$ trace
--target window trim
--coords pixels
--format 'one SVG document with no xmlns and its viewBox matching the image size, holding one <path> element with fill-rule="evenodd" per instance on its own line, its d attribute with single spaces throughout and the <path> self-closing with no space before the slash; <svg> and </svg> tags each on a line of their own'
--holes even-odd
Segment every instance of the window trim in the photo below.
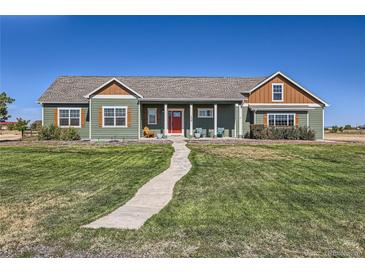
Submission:
<svg viewBox="0 0 365 274">
<path fill-rule="evenodd" d="M 102 106 L 102 127 L 105 128 L 127 128 L 128 126 L 128 106 Z M 116 113 L 115 109 L 119 109 L 120 108 L 125 109 L 125 125 L 121 126 L 117 126 L 116 123 L 116 117 L 115 113 Z M 105 122 L 104 109 L 114 109 L 114 125 L 105 125 Z"/>
<path fill-rule="evenodd" d="M 157 112 L 157 108 L 147 108 L 147 124 L 150 125 L 157 125 L 157 116 L 158 116 Z M 155 110 L 155 122 L 153 123 L 150 122 L 149 111 L 151 110 Z"/>
<path fill-rule="evenodd" d="M 56 109 L 58 109 L 58 127 L 61 128 L 81 128 L 81 124 L 82 108 L 72 107 L 61 107 Z M 68 125 L 66 126 L 61 126 L 60 121 L 61 117 L 60 116 L 60 110 L 79 110 L 79 125 L 77 126 L 72 126 L 71 123 L 71 116 L 69 112 L 68 122 Z"/>
<path fill-rule="evenodd" d="M 284 84 L 282 83 L 272 83 L 272 101 L 275 102 L 283 102 L 284 100 Z M 274 97 L 274 86 L 280 86 L 282 87 L 282 91 L 281 93 L 282 97 L 281 100 L 275 100 Z"/>
<path fill-rule="evenodd" d="M 296 123 L 296 115 L 298 114 L 294 113 L 287 113 L 275 112 L 273 113 L 267 113 L 267 126 L 270 127 L 293 127 L 297 126 Z M 276 123 L 276 118 L 274 118 L 274 125 L 272 126 L 270 126 L 269 121 L 270 121 L 269 116 L 271 115 L 275 115 L 273 116 L 280 115 L 293 115 L 293 126 L 288 125 L 284 126 L 277 126 Z M 290 119 L 286 120 L 289 121 L 289 120 Z"/>
<path fill-rule="evenodd" d="M 202 118 L 213 119 L 214 117 L 214 109 L 212 108 L 197 108 L 198 113 L 197 114 L 198 118 Z M 207 111 L 205 110 L 210 110 L 212 114 L 212 116 L 202 116 L 200 115 L 200 111 Z"/>
</svg>

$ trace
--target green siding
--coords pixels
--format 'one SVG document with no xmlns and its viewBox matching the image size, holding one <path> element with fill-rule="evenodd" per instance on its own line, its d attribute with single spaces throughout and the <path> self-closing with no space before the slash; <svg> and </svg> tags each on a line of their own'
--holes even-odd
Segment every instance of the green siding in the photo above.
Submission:
<svg viewBox="0 0 365 274">
<path fill-rule="evenodd" d="M 138 99 L 117 99 L 113 98 L 109 99 L 93 98 L 91 100 L 91 139 L 138 139 Z M 114 128 L 104 128 L 99 126 L 98 117 L 99 113 L 99 109 L 104 106 L 126 106 L 131 109 L 131 115 L 132 117 L 131 122 L 131 126 L 126 128 L 122 128 L 118 127 Z"/>
<path fill-rule="evenodd" d="M 45 126 L 50 126 L 48 125 L 54 124 L 54 110 L 58 108 L 68 108 L 66 107 L 75 108 L 80 108 L 84 109 L 86 116 L 85 126 L 82 128 L 75 128 L 78 132 L 82 140 L 83 139 L 89 139 L 89 119 L 90 115 L 89 110 L 89 105 L 87 104 L 43 104 L 43 122 Z"/>
<path fill-rule="evenodd" d="M 244 106 L 242 109 L 242 120 L 243 126 L 242 124 L 243 132 L 243 137 L 248 137 L 250 130 L 250 124 L 252 124 L 252 115 L 253 115 L 252 111 L 249 110 L 248 106 Z"/>
<path fill-rule="evenodd" d="M 305 111 L 301 111 L 303 112 L 296 112 L 297 116 L 298 114 L 299 126 L 302 127 L 306 127 L 308 126 L 307 121 L 307 112 Z"/>
<path fill-rule="evenodd" d="M 267 113 L 281 113 L 279 112 L 286 113 L 294 113 L 299 116 L 298 117 L 299 126 L 307 126 L 307 112 L 305 111 L 296 112 L 290 111 L 257 111 L 256 114 L 256 120 L 255 124 L 264 124 L 264 114 Z"/>
<path fill-rule="evenodd" d="M 235 124 L 234 126 L 235 117 L 234 113 L 235 107 L 234 103 L 230 105 L 218 105 L 217 108 L 218 115 L 217 118 L 217 127 L 220 128 L 225 128 L 224 135 L 227 137 L 234 137 L 234 132 Z"/>
<path fill-rule="evenodd" d="M 147 127 L 157 135 L 159 133 L 163 133 L 164 123 L 164 112 L 163 108 L 164 106 L 160 104 L 145 104 L 141 105 L 141 136 L 143 136 L 143 127 Z M 157 124 L 155 125 L 150 125 L 148 124 L 147 111 L 148 108 L 157 108 Z"/>
<path fill-rule="evenodd" d="M 316 108 L 308 111 L 309 121 L 309 127 L 315 131 L 315 138 L 318 139 L 322 139 L 324 138 L 323 133 L 324 122 L 323 119 L 323 108 Z"/>
<path fill-rule="evenodd" d="M 299 126 L 303 126 L 301 127 L 307 126 L 315 131 L 315 138 L 318 139 L 323 139 L 323 109 L 321 108 L 317 108 L 307 111 L 295 112 L 298 116 L 299 122 Z M 264 120 L 264 113 L 266 112 L 261 111 L 257 111 L 256 114 L 256 124 L 263 124 Z M 294 112 L 283 111 L 281 112 L 288 113 L 292 113 Z M 274 111 L 269 111 L 265 113 L 274 113 Z M 279 112 L 281 111 L 275 111 L 275 113 Z"/>
<path fill-rule="evenodd" d="M 162 133 L 164 128 L 164 104 L 143 104 L 141 108 L 142 109 L 141 118 L 142 116 L 141 130 L 146 126 L 156 133 Z M 217 127 L 221 127 L 225 128 L 225 136 L 234 136 L 235 106 L 234 104 L 224 104 L 218 105 Z M 193 129 L 202 128 L 205 136 L 213 136 L 214 128 L 214 118 L 198 118 L 198 108 L 214 108 L 214 104 L 193 104 Z M 168 104 L 168 109 L 184 109 L 184 135 L 189 137 L 190 133 L 190 104 Z M 147 116 L 146 112 L 149 107 L 153 108 L 157 108 L 158 113 L 159 117 L 157 125 L 147 125 Z"/>
<path fill-rule="evenodd" d="M 254 115 L 254 124 L 264 124 L 264 113 L 266 112 L 263 112 L 257 111 L 256 114 L 252 114 Z"/>
</svg>

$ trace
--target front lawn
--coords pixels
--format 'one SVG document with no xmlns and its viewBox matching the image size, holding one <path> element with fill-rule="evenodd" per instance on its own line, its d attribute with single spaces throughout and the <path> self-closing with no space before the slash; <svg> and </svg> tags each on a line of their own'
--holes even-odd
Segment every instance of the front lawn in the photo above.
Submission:
<svg viewBox="0 0 365 274">
<path fill-rule="evenodd" d="M 137 145 L 115 146 L 95 146 L 81 145 L 61 146 L 47 145 L 37 146 L 0 146 L 0 256 L 67 256 L 77 255 L 78 248 L 74 248 L 74 239 L 79 249 L 90 245 L 77 239 L 85 229 L 79 227 L 123 204 L 133 196 L 139 188 L 151 178 L 168 168 L 173 150 L 171 145 Z"/>
<path fill-rule="evenodd" d="M 173 201 L 158 214 L 153 217 L 138 231 L 110 229 L 95 230 L 82 228 L 80 226 L 126 202 L 144 182 L 167 167 L 172 150 L 170 145 L 133 145 L 122 147 L 51 147 L 0 147 L 0 256 L 82 256 L 107 257 L 365 257 L 365 145 L 212 145 L 190 144 L 193 169 L 175 187 Z"/>
</svg>

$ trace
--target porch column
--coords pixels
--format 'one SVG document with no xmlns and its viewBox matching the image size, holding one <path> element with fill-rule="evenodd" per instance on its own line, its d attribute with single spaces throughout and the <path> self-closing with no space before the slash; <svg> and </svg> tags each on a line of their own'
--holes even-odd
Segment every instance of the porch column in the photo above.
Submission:
<svg viewBox="0 0 365 274">
<path fill-rule="evenodd" d="M 194 105 L 190 104 L 190 117 L 189 115 L 190 123 L 190 135 L 192 138 L 193 134 L 193 106 Z"/>
<path fill-rule="evenodd" d="M 239 129 L 239 133 L 238 137 L 241 138 L 243 137 L 243 130 L 242 125 L 243 127 L 242 114 L 242 109 L 243 111 L 242 105 L 239 105 L 239 110 L 238 108 L 239 114 L 239 126 L 238 124 Z"/>
<path fill-rule="evenodd" d="M 164 135 L 167 136 L 168 130 L 168 115 L 167 104 L 164 104 Z"/>
<path fill-rule="evenodd" d="M 214 137 L 217 137 L 217 104 L 214 104 Z"/>
</svg>

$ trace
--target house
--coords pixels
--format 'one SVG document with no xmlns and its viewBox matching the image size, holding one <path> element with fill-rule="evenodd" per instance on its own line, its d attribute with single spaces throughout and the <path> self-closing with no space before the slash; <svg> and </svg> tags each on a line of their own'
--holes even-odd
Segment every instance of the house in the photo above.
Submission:
<svg viewBox="0 0 365 274">
<path fill-rule="evenodd" d="M 144 126 L 148 127 L 156 133 L 162 133 L 167 136 L 174 135 L 192 136 L 196 128 L 202 128 L 205 136 L 210 137 L 216 137 L 218 128 L 224 128 L 224 135 L 228 137 L 243 138 L 249 134 L 251 124 L 262 124 L 266 126 L 306 126 L 312 128 L 315 132 L 316 139 L 323 139 L 324 133 L 324 109 L 328 104 L 281 72 L 266 77 L 152 77 L 62 76 L 56 79 L 40 98 L 39 102 L 42 106 L 42 125 L 54 125 L 60 127 L 72 127 L 77 128 L 82 139 L 96 140 L 103 139 L 136 139 L 142 137 Z"/>
</svg>

